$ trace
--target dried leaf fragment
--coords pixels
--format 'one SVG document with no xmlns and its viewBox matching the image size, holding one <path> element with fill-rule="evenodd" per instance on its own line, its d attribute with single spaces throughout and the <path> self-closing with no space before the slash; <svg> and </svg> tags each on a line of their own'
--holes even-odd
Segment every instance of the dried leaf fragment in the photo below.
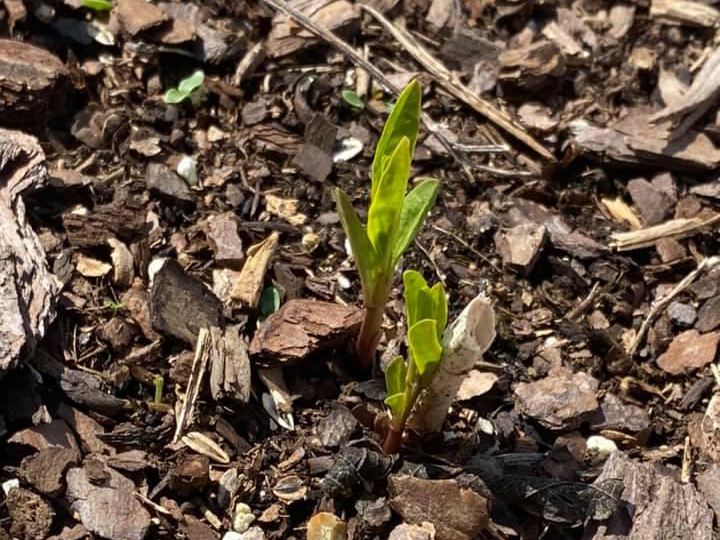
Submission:
<svg viewBox="0 0 720 540">
<path fill-rule="evenodd" d="M 247 259 L 241 271 L 239 278 L 233 287 L 230 293 L 230 297 L 253 309 L 257 307 L 263 287 L 263 283 L 269 264 L 277 246 L 279 238 L 279 232 L 273 232 L 270 236 L 261 242 L 252 246 L 248 250 Z"/>
<path fill-rule="evenodd" d="M 219 463 L 225 464 L 230 463 L 230 458 L 218 444 L 205 435 L 199 432 L 189 432 L 181 438 L 181 441 L 191 449 Z"/>
</svg>

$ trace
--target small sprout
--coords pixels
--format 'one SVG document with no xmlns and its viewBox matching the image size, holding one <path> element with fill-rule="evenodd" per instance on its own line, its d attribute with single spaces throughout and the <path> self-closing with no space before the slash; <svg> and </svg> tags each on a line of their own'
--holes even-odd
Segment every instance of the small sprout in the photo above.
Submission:
<svg viewBox="0 0 720 540">
<path fill-rule="evenodd" d="M 365 104 L 360 96 L 355 92 L 351 90 L 344 90 L 340 93 L 342 98 L 346 103 L 355 108 L 364 109 Z"/>
<path fill-rule="evenodd" d="M 275 286 L 270 286 L 265 288 L 261 296 L 259 310 L 259 317 L 262 321 L 280 308 L 281 300 L 281 294 Z"/>
<path fill-rule="evenodd" d="M 161 375 L 156 375 L 153 380 L 154 384 L 154 404 L 161 404 L 162 400 L 164 384 L 164 377 Z"/>
<path fill-rule="evenodd" d="M 103 308 L 107 310 L 111 310 L 113 313 L 113 315 L 117 315 L 118 312 L 125 308 L 124 303 L 108 299 L 103 302 Z"/>
<path fill-rule="evenodd" d="M 113 6 L 112 2 L 105 0 L 83 0 L 82 4 L 83 6 L 92 10 L 100 12 L 112 10 Z"/>
<path fill-rule="evenodd" d="M 421 91 L 418 83 L 414 80 L 400 95 L 394 108 L 386 123 L 377 145 L 373 162 L 367 227 L 363 226 L 354 210 L 347 194 L 340 189 L 336 189 L 335 198 L 341 222 L 349 240 L 361 280 L 365 310 L 365 315 L 357 342 L 357 353 L 362 367 L 366 369 L 371 366 L 380 336 L 384 309 L 388 298 L 394 273 L 401 256 L 413 240 L 435 201 L 439 183 L 434 179 L 423 179 L 406 196 L 406 192 L 419 126 Z"/>
<path fill-rule="evenodd" d="M 164 96 L 164 101 L 169 104 L 178 104 L 193 96 L 197 96 L 197 100 L 193 100 L 193 104 L 201 98 L 202 88 L 204 80 L 204 73 L 200 70 L 196 70 L 193 74 L 186 78 L 181 80 L 177 88 L 171 88 L 167 90 Z"/>
<path fill-rule="evenodd" d="M 398 451 L 407 420 L 420 394 L 431 382 L 442 357 L 443 349 L 441 341 L 448 317 L 447 299 L 443 285 L 439 282 L 430 288 L 421 274 L 413 270 L 407 270 L 403 275 L 405 304 L 408 329 L 407 336 L 409 355 L 408 363 L 401 357 L 395 358 L 387 367 L 385 373 L 387 396 L 385 403 L 389 407 L 391 415 L 390 427 L 383 446 L 384 451 L 389 454 Z"/>
</svg>

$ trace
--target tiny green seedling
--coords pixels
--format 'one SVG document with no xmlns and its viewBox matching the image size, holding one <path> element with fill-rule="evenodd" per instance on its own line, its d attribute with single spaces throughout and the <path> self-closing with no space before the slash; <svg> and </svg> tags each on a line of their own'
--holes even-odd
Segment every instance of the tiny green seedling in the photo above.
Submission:
<svg viewBox="0 0 720 540">
<path fill-rule="evenodd" d="M 365 104 L 360 96 L 355 92 L 351 90 L 342 90 L 341 95 L 342 99 L 349 105 L 358 109 L 364 109 Z"/>
<path fill-rule="evenodd" d="M 112 10 L 113 6 L 112 2 L 105 0 L 83 0 L 82 6 L 95 11 L 102 12 Z"/>
<path fill-rule="evenodd" d="M 361 280 L 365 313 L 357 343 L 357 352 L 361 367 L 366 369 L 371 366 L 380 336 L 383 313 L 389 294 L 393 275 L 401 256 L 413 240 L 434 202 L 438 191 L 438 181 L 433 179 L 422 179 L 406 196 L 406 192 L 419 126 L 421 98 L 420 85 L 413 80 L 400 95 L 385 125 L 377 146 L 373 162 L 367 227 L 363 226 L 354 210 L 347 194 L 338 188 L 334 193 L 342 225 L 348 237 Z"/>
<path fill-rule="evenodd" d="M 409 358 L 407 362 L 401 357 L 396 358 L 386 367 L 385 376 L 387 395 L 385 402 L 390 409 L 391 417 L 390 427 L 383 446 L 386 453 L 395 453 L 399 448 L 406 422 L 420 394 L 430 383 L 442 358 L 443 348 L 441 341 L 443 332 L 447 323 L 448 311 L 446 294 L 441 282 L 430 288 L 421 274 L 413 270 L 407 270 L 403 275 L 405 305 L 408 329 L 407 336 Z"/>
<path fill-rule="evenodd" d="M 162 400 L 164 385 L 164 377 L 161 375 L 157 375 L 153 378 L 154 392 L 154 403 L 160 405 L 158 404 L 162 404 Z"/>
<path fill-rule="evenodd" d="M 118 312 L 125 308 L 124 303 L 108 299 L 104 301 L 103 306 L 104 309 L 111 310 L 113 313 L 113 315 L 117 315 Z"/>
<path fill-rule="evenodd" d="M 164 101 L 169 104 L 178 104 L 190 98 L 194 105 L 198 104 L 204 96 L 203 88 L 204 74 L 202 70 L 196 70 L 193 74 L 186 78 L 181 80 L 177 88 L 171 88 L 167 90 L 164 96 Z"/>
</svg>

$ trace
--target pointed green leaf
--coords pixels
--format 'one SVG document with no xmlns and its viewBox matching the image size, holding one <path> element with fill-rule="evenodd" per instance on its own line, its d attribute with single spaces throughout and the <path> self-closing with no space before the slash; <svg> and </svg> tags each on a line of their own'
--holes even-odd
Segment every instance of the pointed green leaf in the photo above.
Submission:
<svg viewBox="0 0 720 540">
<path fill-rule="evenodd" d="M 407 313 L 407 325 L 410 327 L 420 320 L 419 313 L 421 309 L 419 305 L 420 296 L 420 292 L 423 288 L 427 288 L 427 283 L 421 274 L 414 270 L 408 270 L 403 273 L 404 296 L 406 313 Z"/>
<path fill-rule="evenodd" d="M 376 276 L 379 268 L 378 263 L 378 258 L 365 230 L 358 218 L 347 195 L 339 187 L 335 192 L 336 203 L 342 226 L 348 236 L 359 273 L 365 298 L 367 299 L 374 289 Z"/>
<path fill-rule="evenodd" d="M 382 165 L 384 157 L 392 155 L 403 136 L 408 138 L 409 144 L 409 156 L 413 155 L 419 128 L 421 97 L 421 90 L 418 82 L 414 80 L 403 90 L 386 122 L 382 133 L 377 145 L 372 167 L 371 190 L 371 199 L 375 197 L 376 187 L 382 176 Z"/>
<path fill-rule="evenodd" d="M 204 81 L 204 73 L 200 70 L 196 70 L 193 74 L 186 78 L 180 81 L 178 86 L 178 90 L 187 94 L 191 93 L 202 85 Z"/>
<path fill-rule="evenodd" d="M 391 396 L 405 391 L 406 366 L 405 362 L 402 357 L 398 356 L 388 365 L 385 371 L 385 378 L 387 391 L 387 395 Z"/>
<path fill-rule="evenodd" d="M 437 365 L 441 358 L 443 349 L 437 335 L 437 328 L 436 321 L 431 319 L 423 319 L 411 327 L 408 332 L 408 342 L 411 353 L 412 359 L 415 363 L 418 372 L 421 376 L 432 371 Z"/>
<path fill-rule="evenodd" d="M 406 403 L 406 397 L 405 393 L 399 393 L 387 397 L 384 401 L 386 405 L 390 408 L 392 418 L 394 419 L 403 418 L 407 404 Z"/>
<path fill-rule="evenodd" d="M 113 6 L 111 2 L 107 0 L 83 0 L 82 5 L 87 8 L 91 9 L 95 11 L 106 11 L 111 10 Z"/>
<path fill-rule="evenodd" d="M 165 93 L 164 97 L 164 101 L 169 104 L 177 104 L 181 102 L 187 98 L 188 94 L 177 89 L 171 88 Z"/>
<path fill-rule="evenodd" d="M 381 268 L 386 269 L 391 261 L 392 251 L 398 228 L 402 206 L 410 170 L 409 142 L 407 138 L 402 138 L 388 162 L 380 182 L 376 185 L 376 192 L 371 201 L 368 213 L 368 227 L 367 234 L 377 254 L 381 264 Z"/>
<path fill-rule="evenodd" d="M 442 341 L 442 335 L 447 324 L 448 313 L 447 298 L 443 284 L 439 282 L 434 285 L 430 290 L 433 304 L 433 318 L 436 322 L 438 339 Z"/>
<path fill-rule="evenodd" d="M 392 264 L 394 268 L 400 258 L 409 245 L 414 239 L 419 229 L 435 201 L 438 192 L 439 182 L 434 179 L 425 179 L 409 192 L 405 198 L 403 204 L 395 243 L 393 247 Z"/>
</svg>

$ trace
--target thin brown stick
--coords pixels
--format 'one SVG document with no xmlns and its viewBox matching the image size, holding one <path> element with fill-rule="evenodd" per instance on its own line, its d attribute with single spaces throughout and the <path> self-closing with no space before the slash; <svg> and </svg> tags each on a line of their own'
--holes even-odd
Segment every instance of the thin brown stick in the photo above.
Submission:
<svg viewBox="0 0 720 540">
<path fill-rule="evenodd" d="M 634 355 L 653 321 L 660 312 L 681 292 L 691 285 L 698 276 L 705 271 L 712 269 L 720 264 L 720 255 L 703 259 L 694 270 L 685 276 L 669 293 L 653 302 L 647 315 L 636 335 L 627 352 L 630 357 Z"/>
<path fill-rule="evenodd" d="M 531 136 L 518 124 L 514 120 L 485 100 L 480 98 L 466 86 L 458 80 L 456 76 L 422 47 L 408 31 L 395 25 L 375 9 L 365 4 L 360 4 L 361 8 L 369 13 L 381 23 L 395 38 L 433 77 L 436 81 L 455 97 L 532 149 L 548 161 L 555 162 L 555 156 Z"/>
<path fill-rule="evenodd" d="M 290 6 L 283 0 L 262 0 L 267 4 L 294 20 L 300 25 L 317 36 L 335 46 L 354 63 L 366 71 L 376 80 L 388 90 L 397 95 L 402 90 L 396 86 L 385 76 L 383 72 L 367 60 L 347 43 L 325 28 L 319 26 L 307 16 Z M 421 111 L 421 120 L 427 131 L 434 135 L 455 161 L 459 164 L 469 181 L 474 181 L 475 177 L 469 167 L 467 161 L 458 152 L 454 145 L 436 128 L 433 120 L 425 113 Z M 474 164 L 475 168 L 494 174 L 501 172 L 506 172 L 489 166 Z M 521 176 L 528 173 L 520 172 Z"/>
</svg>

